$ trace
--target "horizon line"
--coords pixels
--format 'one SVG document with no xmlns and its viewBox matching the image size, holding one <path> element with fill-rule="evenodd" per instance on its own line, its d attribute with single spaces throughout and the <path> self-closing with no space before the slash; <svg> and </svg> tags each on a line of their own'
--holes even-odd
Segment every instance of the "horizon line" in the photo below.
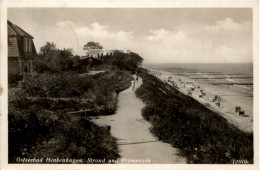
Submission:
<svg viewBox="0 0 260 170">
<path fill-rule="evenodd" d="M 230 62 L 216 63 L 208 63 L 200 62 L 202 63 L 196 62 L 197 63 L 192 63 L 182 62 L 184 63 L 178 62 L 173 62 L 163 63 L 149 62 L 146 63 L 145 61 L 143 64 L 254 64 L 254 62 Z"/>
</svg>

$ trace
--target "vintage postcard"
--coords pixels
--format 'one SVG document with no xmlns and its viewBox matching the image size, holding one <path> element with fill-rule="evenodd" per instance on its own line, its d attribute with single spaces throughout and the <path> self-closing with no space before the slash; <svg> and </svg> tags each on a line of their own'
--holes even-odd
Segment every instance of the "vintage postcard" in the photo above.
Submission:
<svg viewBox="0 0 260 170">
<path fill-rule="evenodd" d="M 259 155 L 259 92 L 259 51 L 258 2 L 124 2 L 120 1 L 82 2 L 27 2 L 23 1 L 15 2 L 1 1 L 1 8 L 1 130 L 1 169 L 179 169 L 259 169 Z"/>
</svg>

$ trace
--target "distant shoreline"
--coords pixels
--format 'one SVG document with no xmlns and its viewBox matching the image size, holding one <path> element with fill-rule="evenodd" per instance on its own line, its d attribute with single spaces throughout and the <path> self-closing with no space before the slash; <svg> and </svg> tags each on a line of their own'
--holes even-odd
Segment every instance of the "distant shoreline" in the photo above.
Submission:
<svg viewBox="0 0 260 170">
<path fill-rule="evenodd" d="M 221 96 L 224 100 L 220 102 L 222 106 L 219 107 L 215 106 L 214 102 L 211 101 L 212 96 L 217 95 L 218 95 L 217 91 L 212 88 L 211 89 L 212 85 L 219 85 L 216 83 L 214 84 L 214 83 L 209 87 L 206 85 L 197 81 L 196 80 L 196 79 L 176 75 L 170 72 L 158 70 L 156 69 L 146 69 L 152 71 L 149 73 L 164 82 L 170 85 L 172 85 L 172 83 L 168 81 L 168 77 L 172 77 L 175 84 L 176 83 L 173 87 L 185 95 L 188 95 L 189 87 L 187 87 L 187 82 L 194 84 L 194 86 L 200 86 L 200 90 L 202 88 L 207 95 L 204 97 L 199 97 L 200 91 L 199 93 L 199 89 L 194 88 L 196 89 L 192 93 L 191 97 L 199 102 L 209 109 L 215 112 L 220 115 L 224 118 L 231 124 L 235 126 L 241 130 L 245 132 L 252 132 L 253 130 L 253 113 L 247 113 L 253 111 L 247 108 L 246 110 L 246 114 L 250 114 L 245 116 L 247 117 L 238 116 L 238 113 L 235 113 L 235 109 L 236 105 L 242 104 L 245 100 L 239 99 L 242 97 L 252 97 L 254 96 L 246 95 L 237 95 L 237 97 L 236 101 L 230 101 L 231 99 L 232 98 L 228 95 L 221 95 Z M 186 88 L 185 86 L 186 83 Z"/>
</svg>

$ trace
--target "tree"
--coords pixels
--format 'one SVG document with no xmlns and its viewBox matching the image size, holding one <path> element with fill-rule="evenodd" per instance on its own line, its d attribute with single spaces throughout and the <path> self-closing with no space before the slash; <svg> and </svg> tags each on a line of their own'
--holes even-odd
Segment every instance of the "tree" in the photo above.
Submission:
<svg viewBox="0 0 260 170">
<path fill-rule="evenodd" d="M 87 50 L 88 51 L 90 49 L 103 49 L 102 45 L 101 45 L 97 42 L 91 41 L 86 44 L 84 46 L 83 50 Z"/>
<path fill-rule="evenodd" d="M 72 70 L 73 64 L 73 58 L 72 60 L 73 54 L 73 49 L 71 48 L 65 48 L 61 50 L 59 50 L 59 63 L 62 71 L 68 70 Z"/>
<path fill-rule="evenodd" d="M 42 73 L 46 71 L 53 72 L 59 72 L 60 70 L 60 64 L 59 49 L 56 48 L 56 44 L 53 42 L 46 42 L 46 43 L 44 46 L 40 47 L 39 57 L 35 62 L 35 71 L 39 73 Z"/>
<path fill-rule="evenodd" d="M 106 64 L 110 64 L 115 66 L 119 68 L 119 69 L 131 71 L 133 73 L 135 73 L 138 69 L 138 67 L 139 63 L 143 61 L 143 58 L 141 57 L 137 54 L 132 52 L 133 53 L 128 54 L 121 52 L 117 50 L 117 51 L 114 52 L 113 57 L 108 56 L 106 55 L 101 57 L 101 60 Z"/>
<path fill-rule="evenodd" d="M 68 48 L 60 49 L 56 48 L 56 44 L 52 42 L 46 42 L 46 44 L 40 48 L 40 56 L 35 62 L 35 68 L 36 72 L 41 73 L 48 71 L 49 72 L 54 72 L 69 71 L 74 69 L 74 65 L 76 65 L 78 64 L 74 62 L 78 62 L 78 60 L 73 59 L 73 50 L 72 48 Z"/>
<path fill-rule="evenodd" d="M 46 42 L 46 45 L 42 46 L 40 49 L 40 55 L 46 55 L 44 56 L 49 55 L 50 55 L 56 52 L 57 52 L 58 49 L 56 48 L 56 44 L 52 42 Z"/>
</svg>

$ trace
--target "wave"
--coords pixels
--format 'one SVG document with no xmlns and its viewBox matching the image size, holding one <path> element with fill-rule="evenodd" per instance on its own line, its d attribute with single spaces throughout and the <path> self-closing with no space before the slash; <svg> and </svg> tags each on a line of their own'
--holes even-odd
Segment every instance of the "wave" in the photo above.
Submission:
<svg viewBox="0 0 260 170">
<path fill-rule="evenodd" d="M 243 77 L 234 77 L 230 76 L 220 77 L 214 77 L 211 76 L 207 77 L 189 77 L 192 79 L 214 79 L 212 80 L 217 79 L 227 79 L 225 80 L 232 79 L 251 79 L 254 77 L 245 77 L 247 76 Z"/>
<path fill-rule="evenodd" d="M 253 85 L 253 83 L 243 83 L 229 82 L 215 82 L 210 84 L 215 85 Z"/>
<path fill-rule="evenodd" d="M 245 85 L 241 85 L 235 84 L 234 86 L 240 87 L 251 90 L 252 89 L 254 88 L 252 87 L 250 87 Z"/>
</svg>

